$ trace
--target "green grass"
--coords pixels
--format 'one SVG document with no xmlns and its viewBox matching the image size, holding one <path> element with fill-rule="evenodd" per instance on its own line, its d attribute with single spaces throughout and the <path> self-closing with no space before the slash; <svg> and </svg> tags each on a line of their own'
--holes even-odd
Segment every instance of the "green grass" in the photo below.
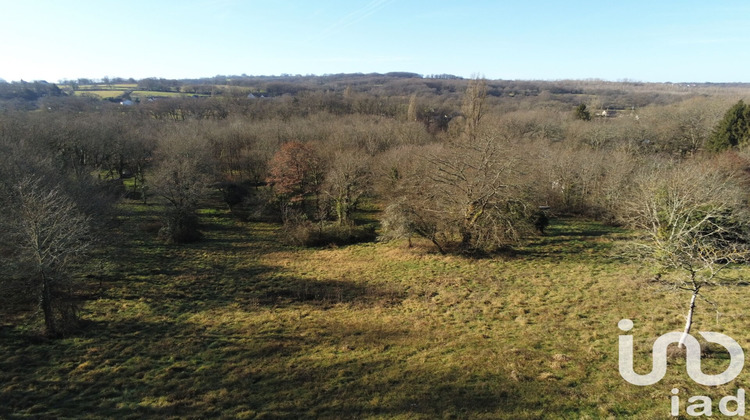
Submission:
<svg viewBox="0 0 750 420">
<path fill-rule="evenodd" d="M 80 90 L 76 91 L 76 95 L 95 95 L 103 99 L 117 97 L 122 95 L 126 92 L 122 90 Z"/>
<path fill-rule="evenodd" d="M 168 92 L 152 91 L 134 90 L 131 95 L 134 98 L 138 97 L 142 100 L 149 97 L 176 97 L 191 96 L 193 95 L 185 93 L 179 92 Z"/>
<path fill-rule="evenodd" d="M 650 368 L 650 344 L 661 333 L 681 329 L 688 296 L 655 289 L 646 282 L 650 268 L 622 257 L 622 247 L 632 238 L 627 231 L 584 221 L 554 219 L 547 236 L 536 238 L 503 257 L 478 259 L 439 255 L 423 240 L 410 249 L 404 243 L 373 243 L 326 249 L 302 249 L 279 245 L 276 225 L 235 221 L 221 206 L 200 211 L 206 237 L 202 243 L 179 246 L 161 244 L 146 227 L 159 219 L 159 206 L 127 203 L 108 255 L 111 265 L 101 291 L 93 284 L 82 314 L 88 325 L 78 336 L 52 341 L 41 340 L 29 330 L 33 322 L 0 329 L 0 417 L 151 418 L 497 418 L 520 419 L 555 418 L 668 418 L 670 389 L 680 387 L 684 403 L 690 395 L 726 396 L 735 391 L 731 384 L 713 389 L 692 384 L 681 361 L 673 359 L 665 379 L 649 388 L 629 385 L 617 373 L 617 322 L 623 317 L 635 320 L 636 368 L 641 373 Z M 723 313 L 718 324 L 712 307 L 700 301 L 694 329 L 724 332 L 750 350 L 749 319 L 745 313 L 748 288 L 740 287 L 708 291 Z M 704 360 L 704 371 L 724 369 L 721 358 Z"/>
<path fill-rule="evenodd" d="M 131 90 L 136 89 L 138 85 L 135 83 L 125 83 L 123 84 L 115 84 L 109 85 L 103 84 L 81 85 L 78 86 L 78 90 Z M 67 85 L 60 85 L 63 86 L 69 86 Z"/>
<path fill-rule="evenodd" d="M 131 92 L 131 98 L 136 99 L 144 100 L 150 97 L 175 97 L 192 96 L 191 94 L 176 92 L 168 92 L 146 91 L 136 90 Z M 113 89 L 114 90 L 80 90 L 76 92 L 76 95 L 95 95 L 100 97 L 103 99 L 117 97 L 126 93 L 126 91 Z"/>
<path fill-rule="evenodd" d="M 95 85 L 80 85 L 74 94 L 79 95 L 95 95 L 103 99 L 111 98 L 121 96 L 130 91 L 132 99 L 137 99 L 144 100 L 150 97 L 174 97 L 193 96 L 189 93 L 179 92 L 168 92 L 137 90 L 137 84 L 114 84 L 110 86 L 102 84 Z"/>
</svg>

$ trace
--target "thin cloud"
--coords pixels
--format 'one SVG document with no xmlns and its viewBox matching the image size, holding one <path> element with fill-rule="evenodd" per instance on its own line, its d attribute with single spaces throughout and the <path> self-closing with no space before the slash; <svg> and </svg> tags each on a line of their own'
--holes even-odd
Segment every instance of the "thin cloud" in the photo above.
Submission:
<svg viewBox="0 0 750 420">
<path fill-rule="evenodd" d="M 313 62 L 326 63 L 364 63 L 373 64 L 399 62 L 407 62 L 414 61 L 413 57 L 405 56 L 365 56 L 363 57 L 334 57 L 320 58 L 309 60 Z"/>
<path fill-rule="evenodd" d="M 324 39 L 342 31 L 347 28 L 364 20 L 376 13 L 395 0 L 373 0 L 365 6 L 351 12 L 334 23 L 322 31 L 321 36 Z"/>
</svg>

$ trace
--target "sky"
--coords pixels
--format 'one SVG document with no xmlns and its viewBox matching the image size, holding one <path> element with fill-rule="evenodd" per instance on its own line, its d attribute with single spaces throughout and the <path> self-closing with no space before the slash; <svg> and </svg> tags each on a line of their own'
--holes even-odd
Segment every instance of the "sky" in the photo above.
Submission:
<svg viewBox="0 0 750 420">
<path fill-rule="evenodd" d="M 63 79 L 118 77 L 139 79 L 148 77 L 195 78 L 222 75 L 256 75 L 412 72 L 424 75 L 437 74 L 519 80 L 603 79 L 613 81 L 676 82 L 750 82 L 750 1 L 673 0 L 566 1 L 516 0 L 153 0 L 0 0 L 0 77 L 6 81 L 37 80 L 57 82 Z"/>
</svg>

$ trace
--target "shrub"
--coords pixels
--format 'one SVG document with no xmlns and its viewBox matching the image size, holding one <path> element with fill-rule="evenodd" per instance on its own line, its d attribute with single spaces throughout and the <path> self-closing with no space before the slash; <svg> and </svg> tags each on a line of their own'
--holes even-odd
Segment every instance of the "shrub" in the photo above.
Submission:
<svg viewBox="0 0 750 420">
<path fill-rule="evenodd" d="M 365 242 L 371 242 L 376 239 L 375 228 L 373 225 L 354 226 L 355 225 L 342 225 L 335 223 L 315 224 L 309 221 L 292 224 L 286 224 L 282 230 L 282 238 L 286 243 L 297 246 L 318 247 L 333 245 L 341 246 Z"/>
<path fill-rule="evenodd" d="M 203 236 L 199 229 L 199 218 L 194 212 L 185 212 L 173 211 L 168 213 L 164 219 L 165 223 L 159 231 L 159 238 L 170 243 L 189 243 L 201 240 Z"/>
</svg>

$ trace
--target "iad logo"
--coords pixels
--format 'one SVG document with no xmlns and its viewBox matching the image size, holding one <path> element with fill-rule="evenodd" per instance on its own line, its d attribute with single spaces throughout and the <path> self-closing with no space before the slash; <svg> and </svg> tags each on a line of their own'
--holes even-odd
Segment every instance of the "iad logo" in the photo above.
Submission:
<svg viewBox="0 0 750 420">
<path fill-rule="evenodd" d="M 729 367 L 722 373 L 717 375 L 705 375 L 701 369 L 701 351 L 699 342 L 691 335 L 687 335 L 685 339 L 686 353 L 686 363 L 687 373 L 693 381 L 706 386 L 717 386 L 730 382 L 738 376 L 744 367 L 744 352 L 737 342 L 730 337 L 720 333 L 712 332 L 700 332 L 699 334 L 708 342 L 720 344 L 728 350 L 730 357 Z M 670 344 L 679 343 L 683 333 L 677 332 L 670 332 L 658 337 L 653 346 L 653 367 L 651 372 L 645 375 L 636 374 L 633 369 L 633 335 L 619 335 L 619 372 L 624 379 L 634 385 L 645 386 L 655 384 L 664 377 L 667 367 L 667 348 Z M 618 322 L 618 327 L 624 332 L 630 331 L 633 327 L 633 322 L 627 318 Z"/>
<path fill-rule="evenodd" d="M 728 383 L 736 378 L 741 372 L 744 366 L 744 352 L 737 342 L 730 337 L 720 333 L 712 332 L 702 332 L 698 333 L 707 341 L 718 344 L 726 348 L 730 356 L 730 362 L 728 368 L 722 373 L 715 375 L 704 374 L 701 369 L 701 351 L 699 342 L 691 335 L 685 335 L 679 332 L 670 332 L 658 337 L 653 345 L 652 360 L 653 365 L 650 373 L 642 375 L 634 372 L 633 365 L 633 335 L 619 335 L 619 372 L 623 379 L 632 384 L 640 386 L 654 385 L 665 376 L 667 367 L 667 349 L 670 344 L 679 343 L 682 338 L 686 347 L 686 366 L 687 372 L 691 379 L 699 384 L 707 386 L 716 386 Z M 744 415 L 745 403 L 745 391 L 739 388 L 737 396 L 728 396 L 721 399 L 719 406 L 721 413 L 727 415 Z M 700 402 L 687 407 L 687 414 L 693 416 L 712 415 L 711 399 L 706 396 L 692 396 L 687 402 Z M 619 329 L 625 332 L 630 331 L 633 327 L 633 322 L 628 319 L 621 319 L 618 324 Z M 679 415 L 679 397 L 672 395 L 671 400 L 671 414 L 675 416 Z M 728 402 L 736 402 L 737 409 L 733 411 L 727 408 Z M 672 394 L 678 394 L 679 390 L 673 389 Z"/>
</svg>

